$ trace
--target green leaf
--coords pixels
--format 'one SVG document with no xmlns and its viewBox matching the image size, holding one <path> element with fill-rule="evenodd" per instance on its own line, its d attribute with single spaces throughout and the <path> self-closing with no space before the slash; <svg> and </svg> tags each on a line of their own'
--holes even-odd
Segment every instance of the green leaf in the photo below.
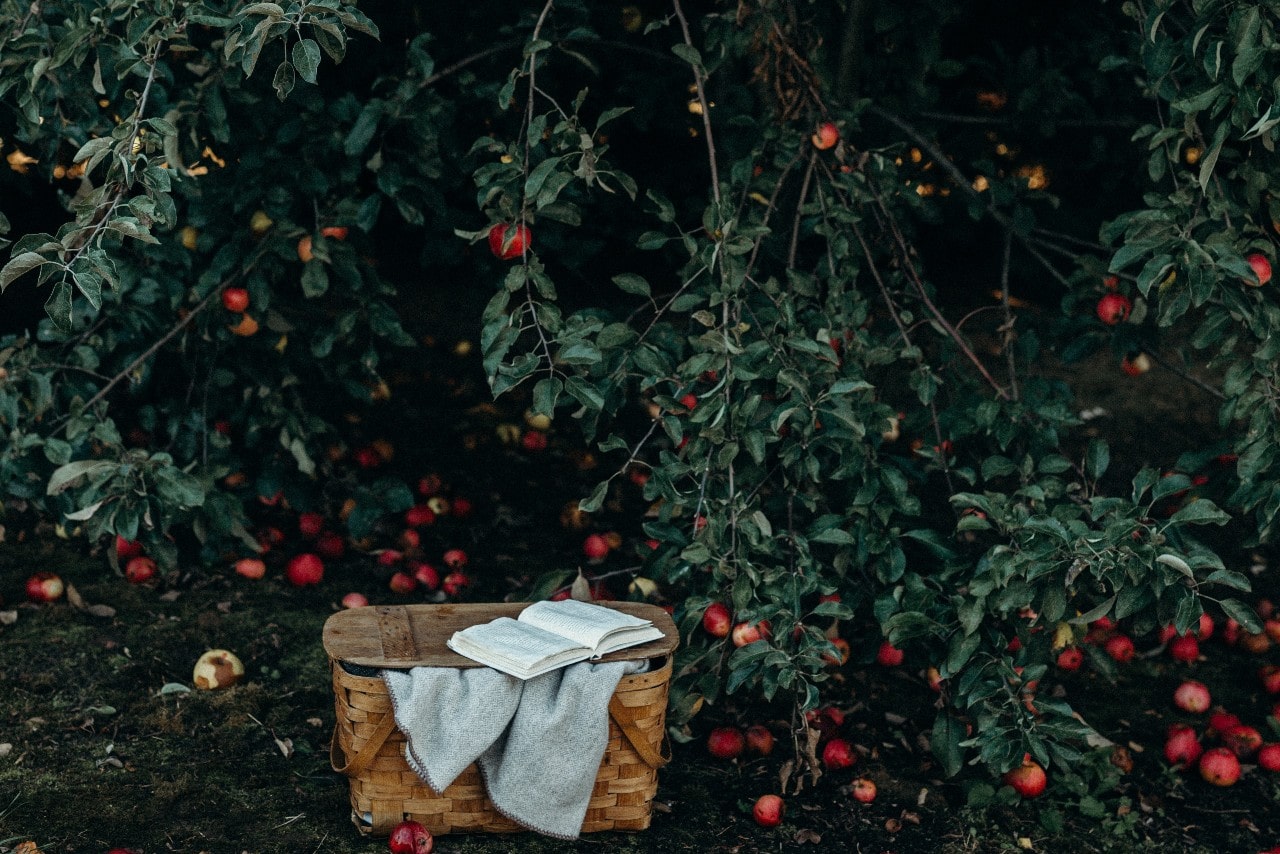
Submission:
<svg viewBox="0 0 1280 854">
<path fill-rule="evenodd" d="M 285 101 L 294 87 L 296 80 L 296 74 L 293 65 L 288 61 L 283 61 L 277 68 L 273 76 L 272 86 L 275 90 L 280 101 Z"/>
<path fill-rule="evenodd" d="M 963 749 L 961 744 L 965 737 L 965 727 L 944 709 L 938 715 L 931 730 L 930 745 L 931 751 L 941 764 L 944 774 L 949 777 L 955 776 L 963 767 Z"/>
<path fill-rule="evenodd" d="M 1089 443 L 1086 453 L 1086 473 L 1096 481 L 1101 478 L 1109 466 L 1110 461 L 1109 448 L 1106 442 L 1097 438 L 1092 438 Z"/>
<path fill-rule="evenodd" d="M 323 263 L 315 258 L 305 264 L 301 278 L 301 284 L 304 296 L 308 298 L 313 298 L 321 296 L 329 289 L 329 278 L 328 273 Z"/>
<path fill-rule="evenodd" d="M 55 470 L 52 474 L 46 488 L 46 494 L 51 496 L 59 494 L 74 484 L 77 480 L 88 475 L 116 467 L 115 463 L 102 460 L 81 460 L 68 463 Z"/>
<path fill-rule="evenodd" d="M 536 414 L 550 415 L 554 413 L 557 400 L 564 387 L 562 382 L 559 378 L 547 377 L 540 380 L 535 384 L 532 395 L 532 409 Z"/>
<path fill-rule="evenodd" d="M 646 280 L 641 276 L 631 273 L 624 273 L 613 276 L 612 280 L 617 287 L 626 293 L 642 296 L 647 298 L 651 295 L 650 286 Z"/>
<path fill-rule="evenodd" d="M 1209 524 L 1222 525 L 1230 521 L 1230 516 L 1215 505 L 1211 500 L 1200 498 L 1195 500 L 1178 510 L 1170 519 L 1170 524 Z"/>
<path fill-rule="evenodd" d="M 1238 622 L 1246 632 L 1255 633 L 1262 631 L 1262 624 L 1254 610 L 1248 605 L 1236 599 L 1225 599 L 1219 602 L 1225 614 Z"/>
<path fill-rule="evenodd" d="M 596 485 L 596 486 L 588 496 L 579 500 L 578 505 L 579 509 L 585 513 L 592 513 L 599 510 L 603 503 L 608 491 L 609 481 L 605 480 Z"/>
<path fill-rule="evenodd" d="M 317 77 L 321 56 L 320 48 L 316 40 L 305 38 L 295 43 L 291 51 L 292 63 L 298 75 L 305 81 L 314 85 L 317 81 Z"/>
<path fill-rule="evenodd" d="M 0 272 L 0 293 L 4 290 L 14 281 L 26 273 L 47 263 L 52 263 L 36 252 L 23 252 L 13 257 Z"/>
<path fill-rule="evenodd" d="M 691 45 L 683 43 L 672 44 L 671 49 L 673 53 L 688 64 L 697 68 L 702 68 L 702 63 L 701 54 L 696 48 Z"/>
</svg>

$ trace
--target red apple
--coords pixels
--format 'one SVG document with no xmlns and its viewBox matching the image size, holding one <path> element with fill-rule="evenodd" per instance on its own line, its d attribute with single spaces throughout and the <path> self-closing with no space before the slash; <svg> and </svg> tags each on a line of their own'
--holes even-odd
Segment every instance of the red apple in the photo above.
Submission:
<svg viewBox="0 0 1280 854">
<path fill-rule="evenodd" d="M 117 534 L 115 542 L 117 558 L 119 562 L 124 563 L 133 558 L 143 554 L 144 548 L 141 542 L 127 540 Z"/>
<path fill-rule="evenodd" d="M 321 235 L 328 238 L 340 241 L 345 240 L 348 235 L 349 231 L 348 227 L 344 226 L 326 226 L 321 229 Z"/>
<path fill-rule="evenodd" d="M 1253 755 L 1263 744 L 1262 734 L 1254 727 L 1243 724 L 1239 724 L 1226 731 L 1223 735 L 1223 744 L 1240 758 L 1244 759 Z"/>
<path fill-rule="evenodd" d="M 225 309 L 231 312 L 241 313 L 247 310 L 250 303 L 249 293 L 246 288 L 238 287 L 226 287 L 221 294 L 221 299 Z"/>
<path fill-rule="evenodd" d="M 28 600 L 37 603 L 53 602 L 61 597 L 64 591 L 64 585 L 60 577 L 49 571 L 40 571 L 31 575 L 26 581 L 25 590 Z"/>
<path fill-rule="evenodd" d="M 1187 680 L 1180 684 L 1174 693 L 1174 704 L 1181 710 L 1195 714 L 1201 714 L 1208 710 L 1211 704 L 1211 696 L 1208 688 L 1204 683 L 1193 680 Z"/>
<path fill-rule="evenodd" d="M 763 725 L 756 724 L 751 726 L 746 730 L 745 737 L 746 748 L 751 752 L 761 756 L 769 756 L 774 746 L 774 737 L 771 731 Z"/>
<path fill-rule="evenodd" d="M 1122 358 L 1121 367 L 1124 372 L 1130 376 L 1138 376 L 1144 374 L 1150 370 L 1152 366 L 1151 358 L 1145 353 L 1141 352 L 1126 355 Z"/>
<path fill-rule="evenodd" d="M 391 591 L 398 594 L 406 594 L 411 592 L 417 587 L 417 582 L 414 576 L 402 571 L 397 571 L 390 577 L 388 585 Z"/>
<path fill-rule="evenodd" d="M 1197 661 L 1199 657 L 1199 643 L 1194 635 L 1187 634 L 1175 638 L 1169 643 L 1168 650 L 1173 659 L 1180 662 L 1189 663 Z"/>
<path fill-rule="evenodd" d="M 713 602 L 705 610 L 702 617 L 702 625 L 705 631 L 713 637 L 722 638 L 728 636 L 732 627 L 732 619 L 731 614 L 727 606 L 720 602 Z"/>
<path fill-rule="evenodd" d="M 469 517 L 473 511 L 473 504 L 471 500 L 465 497 L 458 496 L 453 499 L 451 509 L 451 516 L 461 519 Z"/>
<path fill-rule="evenodd" d="M 836 737 L 827 742 L 822 751 L 822 763 L 829 770 L 840 770 L 851 767 L 857 760 L 857 755 L 848 741 L 842 738 Z"/>
<path fill-rule="evenodd" d="M 266 573 L 266 567 L 265 562 L 257 558 L 243 558 L 236 561 L 233 568 L 236 573 L 248 579 L 255 580 L 263 578 Z"/>
<path fill-rule="evenodd" d="M 697 408 L 698 398 L 693 393 L 688 393 L 679 398 L 679 402 L 684 409 L 690 412 Z"/>
<path fill-rule="evenodd" d="M 1106 325 L 1115 325 L 1126 320 L 1129 316 L 1132 309 L 1132 303 L 1128 297 L 1115 292 L 1109 292 L 1100 298 L 1096 306 L 1096 312 L 1099 319 Z"/>
<path fill-rule="evenodd" d="M 1116 634 L 1107 639 L 1104 648 L 1108 655 L 1119 663 L 1127 663 L 1135 657 L 1136 652 L 1133 641 L 1126 635 Z"/>
<path fill-rule="evenodd" d="M 426 497 L 435 496 L 443 487 L 443 479 L 437 474 L 431 473 L 421 477 L 418 482 L 417 489 L 419 495 Z"/>
<path fill-rule="evenodd" d="M 838 128 L 833 122 L 822 122 L 811 136 L 811 141 L 815 148 L 819 150 L 827 150 L 832 148 L 838 143 L 840 136 Z"/>
<path fill-rule="evenodd" d="M 785 804 L 778 795 L 768 794 L 759 797 L 753 807 L 753 818 L 760 827 L 771 828 L 781 823 L 785 809 Z"/>
<path fill-rule="evenodd" d="M 867 778 L 858 778 L 851 783 L 850 790 L 850 794 L 853 799 L 861 803 L 870 803 L 874 801 L 877 795 L 877 787 L 874 781 Z"/>
<path fill-rule="evenodd" d="M 285 575 L 290 584 L 299 587 L 319 584 L 323 578 L 324 566 L 320 558 L 314 554 L 308 553 L 303 553 L 292 558 L 287 564 Z"/>
<path fill-rule="evenodd" d="M 453 569 L 459 569 L 468 565 L 468 557 L 465 551 L 456 548 L 447 550 L 442 557 L 443 562 L 449 567 Z"/>
<path fill-rule="evenodd" d="M 591 563 L 597 563 L 603 560 L 608 554 L 610 550 L 609 545 L 605 537 L 599 534 L 590 534 L 584 540 L 582 546 L 583 553 Z"/>
<path fill-rule="evenodd" d="M 527 430 L 522 435 L 520 440 L 521 446 L 524 450 L 532 452 L 539 452 L 545 450 L 548 445 L 548 441 L 547 434 L 541 431 L 535 430 Z"/>
<path fill-rule="evenodd" d="M 446 575 L 442 581 L 442 588 L 447 595 L 452 596 L 456 596 L 471 585 L 471 578 L 461 571 L 455 571 Z"/>
<path fill-rule="evenodd" d="M 397 566 L 403 560 L 403 553 L 397 550 L 391 549 L 384 549 L 377 553 L 376 561 L 379 565 L 385 567 L 390 567 Z"/>
<path fill-rule="evenodd" d="M 421 538 L 419 532 L 413 528 L 408 528 L 402 531 L 398 539 L 398 544 L 406 551 L 413 550 L 419 548 L 421 544 Z"/>
<path fill-rule="evenodd" d="M 345 553 L 345 542 L 339 534 L 331 531 L 322 532 L 316 539 L 315 548 L 320 555 L 331 560 L 337 560 L 343 557 Z"/>
<path fill-rule="evenodd" d="M 358 592 L 349 592 L 342 598 L 341 603 L 346 609 L 368 606 L 369 602 L 367 597 L 363 594 Z"/>
<path fill-rule="evenodd" d="M 441 581 L 438 571 L 434 567 L 427 563 L 419 561 L 414 561 L 409 564 L 407 568 L 411 571 L 416 581 L 428 590 L 433 591 L 440 587 Z"/>
<path fill-rule="evenodd" d="M 1012 787 L 1022 798 L 1034 798 L 1043 793 L 1047 784 L 1047 776 L 1043 768 L 1027 754 L 1021 765 L 1006 772 L 1002 777 L 1002 782 Z"/>
<path fill-rule="evenodd" d="M 1260 252 L 1254 252 L 1245 257 L 1256 278 L 1256 282 L 1248 279 L 1243 280 L 1245 284 L 1255 287 L 1265 285 L 1270 281 L 1272 274 L 1271 264 L 1268 258 Z"/>
<path fill-rule="evenodd" d="M 1258 766 L 1265 770 L 1273 772 L 1280 772 L 1280 743 L 1267 743 L 1258 749 L 1256 759 Z"/>
<path fill-rule="evenodd" d="M 741 730 L 736 727 L 727 726 L 712 728 L 707 739 L 707 749 L 710 754 L 719 759 L 734 759 L 741 755 L 745 747 L 745 738 Z"/>
<path fill-rule="evenodd" d="M 1164 747 L 1164 756 L 1171 765 L 1185 769 L 1192 767 L 1199 759 L 1203 751 L 1201 744 L 1195 732 L 1190 726 L 1183 724 L 1174 724 L 1170 726 Z"/>
<path fill-rule="evenodd" d="M 1199 769 L 1201 777 L 1212 785 L 1224 787 L 1233 785 L 1239 778 L 1241 770 L 1239 761 L 1235 754 L 1226 748 L 1218 747 L 1205 751 L 1199 762 Z"/>
<path fill-rule="evenodd" d="M 756 623 L 740 622 L 731 630 L 731 640 L 737 648 L 769 637 L 770 626 L 767 620 Z"/>
<path fill-rule="evenodd" d="M 388 839 L 388 847 L 391 854 L 430 854 L 434 846 L 433 836 L 421 823 L 414 821 L 404 821 L 393 828 Z"/>
<path fill-rule="evenodd" d="M 324 528 L 325 520 L 322 514 L 314 512 L 305 512 L 299 515 L 298 525 L 301 535 L 305 538 L 309 539 L 317 536 Z"/>
<path fill-rule="evenodd" d="M 129 560 L 125 568 L 125 577 L 132 584 L 144 584 L 154 579 L 157 573 L 157 564 L 152 558 L 145 556 L 138 556 Z"/>
<path fill-rule="evenodd" d="M 1228 618 L 1223 628 L 1222 635 L 1222 639 L 1224 643 L 1230 646 L 1235 646 L 1238 642 L 1242 633 L 1242 629 L 1239 623 L 1235 619 Z"/>
<path fill-rule="evenodd" d="M 1057 666 L 1061 669 L 1069 672 L 1078 670 L 1082 666 L 1084 659 L 1084 654 L 1077 646 L 1068 646 L 1059 653 L 1056 660 Z"/>
<path fill-rule="evenodd" d="M 877 662 L 882 665 L 891 667 L 902 665 L 905 655 L 903 651 L 895 647 L 886 640 L 881 643 L 877 653 Z"/>
<path fill-rule="evenodd" d="M 1280 694 L 1280 666 L 1268 664 L 1260 668 L 1259 673 L 1259 677 L 1263 685 L 1264 690 L 1269 694 Z"/>
<path fill-rule="evenodd" d="M 1226 735 L 1230 731 L 1241 724 L 1239 717 L 1222 709 L 1217 709 L 1210 717 L 1208 721 L 1208 726 L 1214 736 L 1220 738 Z"/>
<path fill-rule="evenodd" d="M 488 245 L 493 255 L 503 260 L 511 260 L 522 256 L 531 243 L 531 230 L 523 224 L 513 226 L 506 223 L 497 223 L 491 227 L 488 233 Z"/>
<path fill-rule="evenodd" d="M 405 523 L 411 527 L 419 527 L 433 524 L 436 519 L 436 514 L 430 508 L 425 505 L 416 505 L 405 512 Z"/>
</svg>

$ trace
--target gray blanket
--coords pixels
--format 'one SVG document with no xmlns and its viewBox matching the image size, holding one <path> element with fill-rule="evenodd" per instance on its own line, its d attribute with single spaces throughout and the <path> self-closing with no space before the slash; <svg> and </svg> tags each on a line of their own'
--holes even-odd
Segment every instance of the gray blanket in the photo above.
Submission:
<svg viewBox="0 0 1280 854">
<path fill-rule="evenodd" d="M 525 827 L 561 839 L 578 838 L 608 739 L 608 704 L 629 663 L 594 664 L 582 662 L 524 681 L 489 668 L 415 668 L 408 671 L 382 670 L 394 708 L 397 725 L 406 737 L 406 759 L 415 772 L 439 794 L 472 762 L 478 763 L 491 802 L 499 812 Z"/>
</svg>

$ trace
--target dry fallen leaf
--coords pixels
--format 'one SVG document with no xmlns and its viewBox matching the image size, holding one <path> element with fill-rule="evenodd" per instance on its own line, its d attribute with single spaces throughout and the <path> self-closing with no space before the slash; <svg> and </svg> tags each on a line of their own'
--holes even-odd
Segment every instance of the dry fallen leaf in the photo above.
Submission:
<svg viewBox="0 0 1280 854">
<path fill-rule="evenodd" d="M 12 743 L 0 743 L 0 758 L 6 758 L 12 751 L 13 747 Z"/>
<path fill-rule="evenodd" d="M 820 844 L 822 839 L 821 835 L 811 829 L 805 828 L 797 831 L 793 836 L 793 841 L 797 844 Z"/>
<path fill-rule="evenodd" d="M 18 620 L 18 611 L 16 610 L 0 611 L 0 625 L 13 625 Z"/>
<path fill-rule="evenodd" d="M 26 841 L 21 843 L 15 848 L 13 850 L 12 854 L 42 854 L 35 842 L 31 841 Z"/>
<path fill-rule="evenodd" d="M 89 606 L 85 609 L 87 613 L 93 616 L 105 618 L 113 618 L 116 614 L 116 609 L 111 606 L 103 604 L 95 604 Z"/>
<path fill-rule="evenodd" d="M 86 603 L 73 584 L 67 583 L 65 587 L 65 594 L 68 602 L 75 610 L 84 611 L 86 607 Z"/>
<path fill-rule="evenodd" d="M 292 740 L 288 738 L 282 739 L 278 738 L 274 738 L 275 743 L 278 748 L 284 757 L 284 758 L 289 759 L 293 754 L 294 750 Z"/>
</svg>

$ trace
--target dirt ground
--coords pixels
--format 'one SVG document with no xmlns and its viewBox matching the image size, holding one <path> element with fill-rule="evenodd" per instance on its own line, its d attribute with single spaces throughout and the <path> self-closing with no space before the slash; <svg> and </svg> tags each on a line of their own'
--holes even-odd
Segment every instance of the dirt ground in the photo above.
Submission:
<svg viewBox="0 0 1280 854">
<path fill-rule="evenodd" d="M 32 840 L 47 854 L 128 848 L 148 854 L 164 852 L 376 852 L 386 844 L 360 837 L 350 822 L 346 780 L 330 771 L 327 747 L 335 716 L 320 628 L 347 590 L 363 590 L 376 602 L 395 601 L 371 559 L 354 557 L 332 567 L 319 588 L 295 591 L 279 578 L 286 545 L 269 559 L 268 579 L 250 583 L 219 566 L 186 568 L 154 587 L 133 587 L 111 573 L 104 556 L 9 519 L 0 554 L 0 611 L 11 610 L 17 620 L 0 626 L 0 853 Z M 1111 680 L 1094 667 L 1048 680 L 1100 732 L 1128 749 L 1135 763 L 1113 792 L 1077 791 L 1049 803 L 968 809 L 967 792 L 987 779 L 977 769 L 945 782 L 926 748 L 936 700 L 916 667 L 878 668 L 872 648 L 858 649 L 833 686 L 828 700 L 846 712 L 845 730 L 860 752 L 854 769 L 830 774 L 787 801 L 786 819 L 778 829 L 762 830 L 751 821 L 750 805 L 758 795 L 776 790 L 784 753 L 726 764 L 708 757 L 701 737 L 717 722 L 766 723 L 781 740 L 788 735 L 784 709 L 726 703 L 695 718 L 694 741 L 674 746 L 674 761 L 661 774 L 652 828 L 641 834 L 600 834 L 567 844 L 534 837 L 441 837 L 436 849 L 445 852 L 565 851 L 860 852 L 1129 851 L 1250 852 L 1280 844 L 1280 776 L 1252 770 L 1234 788 L 1219 790 L 1167 769 L 1160 755 L 1164 729 L 1180 716 L 1169 701 L 1175 684 L 1190 674 L 1206 682 L 1219 702 L 1275 740 L 1280 732 L 1255 673 L 1263 663 L 1280 663 L 1276 650 L 1255 654 L 1209 641 L 1199 664 L 1175 664 L 1149 638 L 1139 642 L 1140 658 Z M 473 519 L 437 524 L 423 550 L 465 547 L 488 589 L 515 589 L 547 565 L 572 565 L 582 535 L 559 527 L 559 508 L 592 480 L 591 459 L 567 434 L 538 456 L 496 442 L 494 426 L 519 417 L 519 403 L 488 406 L 473 362 L 458 363 L 443 340 L 420 378 L 437 398 L 425 421 L 386 420 L 375 425 L 404 451 L 403 466 L 436 467 L 453 495 L 466 495 L 477 505 Z M 1166 465 L 1213 434 L 1213 404 L 1202 393 L 1160 368 L 1132 381 L 1101 359 L 1078 376 L 1081 408 L 1099 408 L 1083 430 L 1107 434 L 1117 461 Z M 192 665 L 202 651 L 219 647 L 236 651 L 249 669 L 245 683 L 224 692 L 190 692 Z M 53 569 L 77 589 L 82 605 L 21 603 L 23 580 L 35 569 Z M 878 783 L 880 797 L 868 806 L 851 801 L 846 786 L 862 774 Z M 1246 552 L 1227 554 L 1229 565 L 1247 570 L 1270 557 Z M 1257 576 L 1260 596 L 1278 593 L 1266 570 Z"/>
</svg>

